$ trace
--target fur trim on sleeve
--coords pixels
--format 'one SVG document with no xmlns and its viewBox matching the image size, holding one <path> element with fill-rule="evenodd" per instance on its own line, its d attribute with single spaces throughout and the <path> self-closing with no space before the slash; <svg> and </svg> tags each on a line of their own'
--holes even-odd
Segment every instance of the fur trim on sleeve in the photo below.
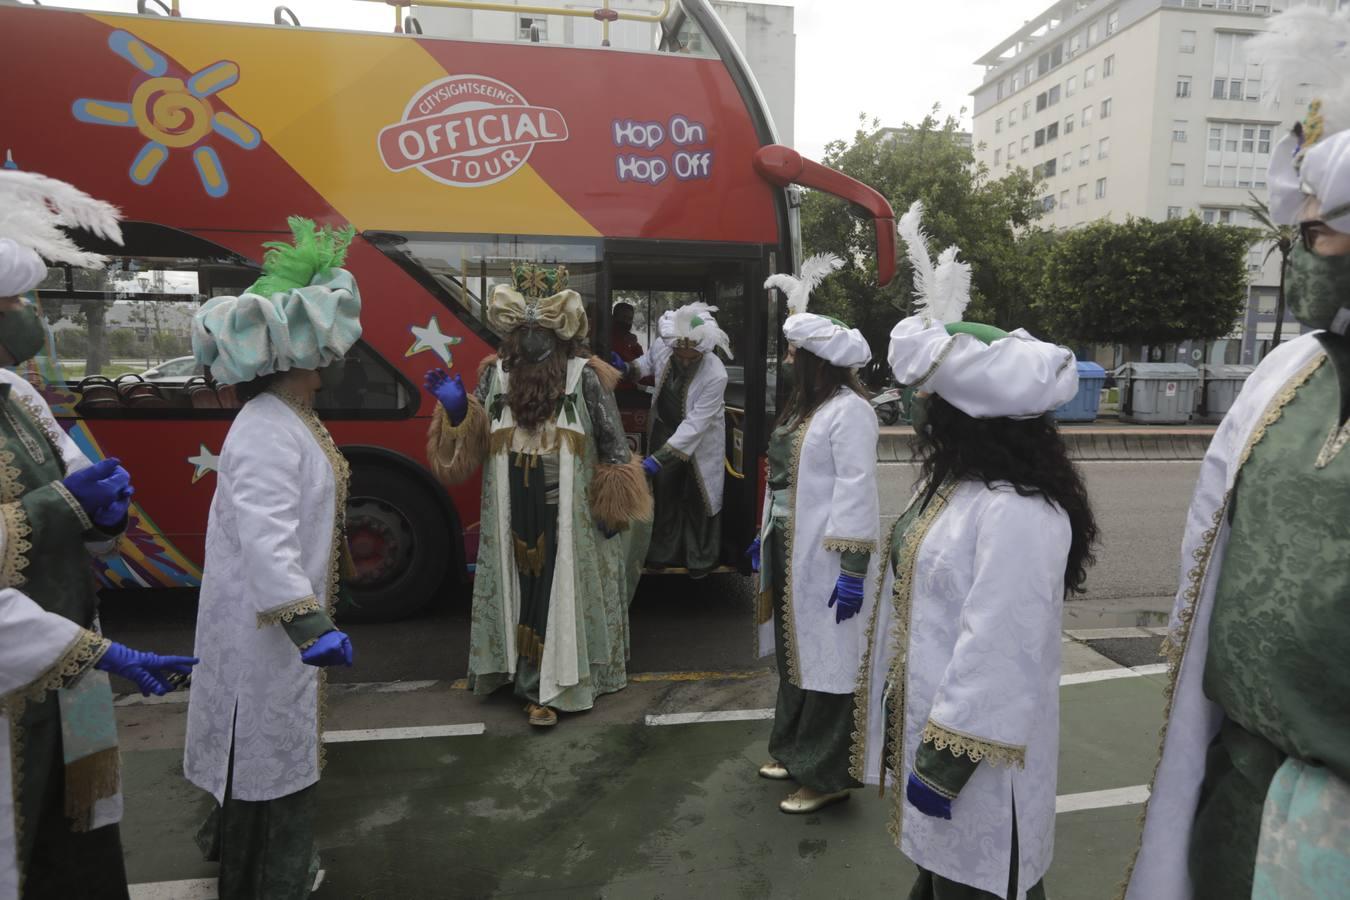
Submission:
<svg viewBox="0 0 1350 900">
<path fill-rule="evenodd" d="M 489 420 L 486 412 L 477 397 L 470 395 L 468 399 L 469 408 L 465 420 L 458 426 L 452 426 L 443 407 L 439 405 L 433 417 L 428 436 L 427 455 L 429 467 L 440 482 L 448 487 L 463 483 L 476 471 L 487 457 Z"/>
<path fill-rule="evenodd" d="M 597 466 L 592 480 L 590 493 L 592 514 L 597 521 L 612 531 L 620 531 L 635 522 L 648 522 L 652 520 L 654 502 L 648 480 L 640 462 L 634 460 L 625 464 L 602 464 Z"/>
<path fill-rule="evenodd" d="M 603 388 L 607 391 L 612 393 L 623 378 L 619 371 L 609 364 L 596 356 L 591 356 L 588 363 L 597 376 Z"/>
</svg>

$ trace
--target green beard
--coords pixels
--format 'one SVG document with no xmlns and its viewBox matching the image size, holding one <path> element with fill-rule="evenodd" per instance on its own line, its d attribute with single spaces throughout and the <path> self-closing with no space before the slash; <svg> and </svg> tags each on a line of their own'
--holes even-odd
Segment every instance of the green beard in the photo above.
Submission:
<svg viewBox="0 0 1350 900">
<path fill-rule="evenodd" d="M 0 313 L 0 344 L 13 358 L 16 365 L 34 357 L 44 348 L 46 335 L 43 324 L 33 305 L 26 303 L 20 307 L 5 313 Z"/>
<path fill-rule="evenodd" d="M 1291 254 L 1287 288 L 1287 296 L 1290 310 L 1296 320 L 1310 328 L 1321 329 L 1343 336 L 1350 332 L 1350 256 L 1319 256 L 1298 245 Z"/>
</svg>

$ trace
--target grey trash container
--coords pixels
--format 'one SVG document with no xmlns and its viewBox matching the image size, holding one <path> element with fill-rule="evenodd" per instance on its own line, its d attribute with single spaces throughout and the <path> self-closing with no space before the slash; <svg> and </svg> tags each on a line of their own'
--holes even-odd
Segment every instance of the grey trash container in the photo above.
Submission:
<svg viewBox="0 0 1350 900">
<path fill-rule="evenodd" d="M 1187 424 L 1195 410 L 1200 380 L 1200 371 L 1188 365 L 1172 363 L 1128 363 L 1115 371 L 1120 388 L 1120 419 L 1124 422 L 1147 424 Z"/>
<path fill-rule="evenodd" d="M 1230 409 L 1248 377 L 1254 372 L 1255 367 L 1250 365 L 1217 364 L 1219 365 L 1202 365 L 1202 390 L 1198 418 L 1201 423 L 1218 424 Z"/>
</svg>

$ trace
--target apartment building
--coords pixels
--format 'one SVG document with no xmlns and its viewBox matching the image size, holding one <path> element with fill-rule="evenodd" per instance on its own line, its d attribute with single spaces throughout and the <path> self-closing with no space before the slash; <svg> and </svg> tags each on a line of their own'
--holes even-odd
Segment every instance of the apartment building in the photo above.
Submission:
<svg viewBox="0 0 1350 900">
<path fill-rule="evenodd" d="M 793 146 L 795 126 L 796 41 L 794 9 L 790 6 L 722 0 L 711 3 L 745 57 L 765 97 L 782 143 Z M 426 34 L 479 40 L 559 43 L 587 47 L 602 47 L 602 24 L 593 18 L 552 15 L 536 11 L 550 6 L 591 11 L 601 4 L 592 0 L 495 0 L 499 3 L 523 7 L 519 14 L 493 10 L 459 10 L 413 5 L 412 13 Z M 659 31 L 655 24 L 620 20 L 609 25 L 610 47 L 638 51 L 655 49 Z M 612 10 L 652 14 L 661 11 L 661 0 L 620 0 L 609 5 Z M 703 35 L 690 23 L 680 37 L 688 53 L 711 53 Z"/>
<path fill-rule="evenodd" d="M 1245 209 L 1253 192 L 1264 198 L 1271 150 L 1306 106 L 1308 98 L 1296 98 L 1295 108 L 1275 109 L 1263 102 L 1261 68 L 1246 61 L 1244 43 L 1264 29 L 1267 16 L 1293 5 L 1346 5 L 1350 0 L 1064 0 L 1051 6 L 976 61 L 985 68 L 984 81 L 973 91 L 976 156 L 997 175 L 1024 166 L 1044 179 L 1045 224 L 1066 229 L 1104 218 L 1119 222 L 1130 216 L 1159 220 L 1196 214 L 1211 224 L 1254 225 Z M 1267 247 L 1258 245 L 1248 253 L 1249 301 L 1246 319 L 1232 335 L 1233 345 L 1217 347 L 1229 362 L 1257 363 L 1268 349 L 1273 330 L 1279 270 L 1278 254 L 1264 266 Z M 1290 320 L 1283 327 L 1284 338 L 1297 336 L 1300 327 Z"/>
</svg>

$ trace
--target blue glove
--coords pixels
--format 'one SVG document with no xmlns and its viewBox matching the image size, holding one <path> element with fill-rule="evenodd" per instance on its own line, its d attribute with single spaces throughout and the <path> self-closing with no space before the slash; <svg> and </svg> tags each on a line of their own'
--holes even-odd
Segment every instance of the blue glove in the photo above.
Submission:
<svg viewBox="0 0 1350 900">
<path fill-rule="evenodd" d="M 69 474 L 62 482 L 64 486 L 96 523 L 103 525 L 116 525 L 125 513 L 125 505 L 115 517 L 108 509 L 115 503 L 129 500 L 131 495 L 130 476 L 117 458 L 109 458 Z"/>
<path fill-rule="evenodd" d="M 619 372 L 621 376 L 625 376 L 628 372 L 629 366 L 617 352 L 611 352 L 610 357 L 611 365 Z"/>
<path fill-rule="evenodd" d="M 952 820 L 952 801 L 943 796 L 921 781 L 912 772 L 908 779 L 906 787 L 906 797 L 909 803 L 926 816 L 948 820 Z"/>
<path fill-rule="evenodd" d="M 761 538 L 757 536 L 747 551 L 746 554 L 750 561 L 752 572 L 759 573 L 761 568 L 761 551 L 762 549 Z"/>
<path fill-rule="evenodd" d="M 836 624 L 840 623 L 856 615 L 861 611 L 864 594 L 864 581 L 862 577 L 845 573 L 841 573 L 837 580 L 836 586 L 829 600 L 828 606 L 836 609 Z"/>
<path fill-rule="evenodd" d="M 114 641 L 105 653 L 95 664 L 96 669 L 118 675 L 135 683 L 146 697 L 151 694 L 161 696 L 173 690 L 175 685 L 169 682 L 172 674 L 182 676 L 190 675 L 193 667 L 199 662 L 198 658 L 178 656 L 161 656 L 147 652 L 134 650 Z"/>
<path fill-rule="evenodd" d="M 459 426 L 468 414 L 468 393 L 459 374 L 451 376 L 443 369 L 433 369 L 426 374 L 424 384 L 426 390 L 434 395 L 446 410 L 452 425 Z"/>
<path fill-rule="evenodd" d="M 304 664 L 319 667 L 338 665 L 349 667 L 353 665 L 353 650 L 349 637 L 344 632 L 333 630 L 323 634 L 311 645 L 301 652 L 301 660 Z"/>
<path fill-rule="evenodd" d="M 124 521 L 127 516 L 134 490 L 129 484 L 119 493 L 118 498 L 108 505 L 97 511 L 91 517 L 96 524 L 106 529 L 112 529 L 117 527 Z"/>
<path fill-rule="evenodd" d="M 655 477 L 661 471 L 662 467 L 661 463 L 657 461 L 654 456 L 649 456 L 642 461 L 642 467 L 649 477 Z"/>
</svg>

